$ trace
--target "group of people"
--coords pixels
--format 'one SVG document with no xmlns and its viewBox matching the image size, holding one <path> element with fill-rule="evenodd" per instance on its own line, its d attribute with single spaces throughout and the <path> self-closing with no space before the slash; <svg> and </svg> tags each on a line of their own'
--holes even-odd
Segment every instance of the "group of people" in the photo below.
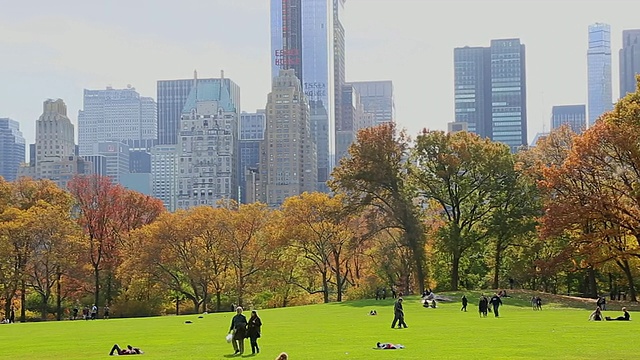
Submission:
<svg viewBox="0 0 640 360">
<path fill-rule="evenodd" d="M 499 308 L 502 303 L 501 297 L 496 293 L 489 300 L 483 293 L 479 300 L 479 306 L 478 304 L 479 313 L 481 317 L 487 317 L 490 310 L 489 305 L 493 306 L 493 312 L 495 317 L 499 317 Z M 463 301 L 463 308 L 467 309 L 465 305 L 464 305 L 466 298 Z"/>
<path fill-rule="evenodd" d="M 531 299 L 532 310 L 542 310 L 542 299 L 538 296 L 534 296 Z"/>
<path fill-rule="evenodd" d="M 82 311 L 82 319 L 87 320 L 94 320 L 98 318 L 98 308 L 94 303 L 91 308 L 91 309 L 87 306 L 84 307 Z M 76 305 L 72 310 L 71 320 L 77 320 L 78 316 L 79 310 Z M 110 309 L 108 305 L 105 305 L 103 315 L 103 319 L 109 319 L 110 315 Z"/>
<path fill-rule="evenodd" d="M 387 291 L 386 287 L 382 287 L 384 288 L 377 288 L 375 294 L 375 299 L 378 300 L 385 300 L 387 295 Z M 390 287 L 390 289 L 391 294 L 392 298 L 396 299 L 398 295 L 394 287 Z"/>
<path fill-rule="evenodd" d="M 15 323 L 15 309 L 12 305 L 10 308 L 9 317 L 7 318 L 3 318 L 1 322 L 0 323 L 5 324 Z"/>
<path fill-rule="evenodd" d="M 260 351 L 257 341 L 261 336 L 261 329 L 262 323 L 255 310 L 251 312 L 252 313 L 248 321 L 243 313 L 243 308 L 239 306 L 236 309 L 236 314 L 232 319 L 229 333 L 232 334 L 232 342 L 234 350 L 234 355 L 242 355 L 244 352 L 244 339 L 249 337 L 253 355 L 260 352 Z"/>
<path fill-rule="evenodd" d="M 626 308 L 627 307 L 622 307 L 623 315 L 620 316 L 615 318 L 607 317 L 603 316 L 601 307 L 597 306 L 595 310 L 590 314 L 589 319 L 591 321 L 604 321 L 602 320 L 611 321 L 629 321 L 630 319 L 630 315 Z"/>
</svg>

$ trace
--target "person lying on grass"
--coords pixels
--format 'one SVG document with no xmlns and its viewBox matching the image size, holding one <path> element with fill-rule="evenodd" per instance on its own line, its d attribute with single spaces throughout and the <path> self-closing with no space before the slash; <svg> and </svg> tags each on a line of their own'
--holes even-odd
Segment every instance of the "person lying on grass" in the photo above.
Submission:
<svg viewBox="0 0 640 360">
<path fill-rule="evenodd" d="M 384 343 L 377 342 L 376 348 L 379 349 L 403 349 L 404 347 L 404 346 L 400 344 Z"/>
<path fill-rule="evenodd" d="M 608 321 L 629 321 L 630 319 L 630 315 L 626 309 L 626 307 L 623 307 L 622 310 L 623 311 L 623 315 L 616 318 L 612 318 L 608 317 L 604 318 Z"/>
<path fill-rule="evenodd" d="M 143 354 L 143 351 L 139 348 L 130 346 L 128 344 L 126 349 L 122 349 L 117 345 L 119 344 L 114 344 L 109 355 L 114 355 L 114 351 L 118 355 L 132 355 Z"/>
</svg>

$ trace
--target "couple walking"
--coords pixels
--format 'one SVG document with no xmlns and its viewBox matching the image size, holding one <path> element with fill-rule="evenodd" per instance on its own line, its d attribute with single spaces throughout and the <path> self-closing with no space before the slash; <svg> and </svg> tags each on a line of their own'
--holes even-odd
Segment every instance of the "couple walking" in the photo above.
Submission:
<svg viewBox="0 0 640 360">
<path fill-rule="evenodd" d="M 259 353 L 259 348 L 256 340 L 261 336 L 260 332 L 262 323 L 260 318 L 258 316 L 256 311 L 252 311 L 250 319 L 247 321 L 246 317 L 244 316 L 242 307 L 238 306 L 236 309 L 236 314 L 232 319 L 229 333 L 233 333 L 232 342 L 234 350 L 234 355 L 242 355 L 244 352 L 244 339 L 249 337 L 252 349 L 252 354 Z"/>
</svg>

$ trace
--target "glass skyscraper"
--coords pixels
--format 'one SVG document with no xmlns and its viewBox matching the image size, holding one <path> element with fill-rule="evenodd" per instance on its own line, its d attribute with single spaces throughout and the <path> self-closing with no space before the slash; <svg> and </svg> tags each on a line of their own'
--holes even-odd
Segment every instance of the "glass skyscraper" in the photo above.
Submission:
<svg viewBox="0 0 640 360">
<path fill-rule="evenodd" d="M 586 128 L 586 105 L 561 105 L 559 106 L 553 106 L 552 113 L 551 130 L 556 129 L 563 125 L 568 125 L 574 133 L 579 134 L 583 132 Z"/>
<path fill-rule="evenodd" d="M 25 140 L 19 128 L 19 124 L 17 121 L 7 118 L 0 118 L 0 174 L 6 181 L 12 181 L 16 179 L 20 164 L 25 162 Z"/>
<path fill-rule="evenodd" d="M 240 194 L 239 199 L 241 203 L 247 203 L 246 184 L 246 175 L 247 171 L 254 171 L 258 169 L 260 158 L 260 143 L 264 140 L 264 136 L 266 123 L 266 115 L 264 110 L 259 110 L 255 113 L 250 113 L 242 112 L 240 116 L 240 123 L 239 127 L 240 131 L 239 148 L 239 170 Z"/>
<path fill-rule="evenodd" d="M 606 112 L 612 110 L 612 85 L 610 33 L 610 28 L 609 24 L 597 23 L 589 26 L 588 31 L 588 52 L 587 56 L 588 78 L 588 125 L 592 126 L 601 115 Z"/>
<path fill-rule="evenodd" d="M 365 112 L 373 114 L 374 118 L 374 125 L 379 125 L 388 122 L 395 122 L 396 119 L 395 108 L 394 89 L 392 81 L 387 80 L 385 81 L 372 81 L 350 82 L 347 84 L 353 86 L 359 94 Z"/>
<path fill-rule="evenodd" d="M 640 29 L 636 29 L 632 30 L 623 30 L 623 46 L 619 53 L 620 63 L 620 98 L 624 97 L 626 94 L 635 92 L 637 87 L 636 75 L 640 74 Z"/>
<path fill-rule="evenodd" d="M 334 17 L 334 0 L 271 0 L 271 38 L 272 78 L 278 77 L 280 69 L 294 69 L 296 77 L 301 80 L 303 91 L 309 101 L 312 137 L 317 146 L 317 167 L 318 191 L 328 191 L 326 184 L 333 165 L 333 154 L 335 154 L 335 104 L 334 37 L 335 28 Z"/>
<path fill-rule="evenodd" d="M 526 69 L 525 58 L 525 46 L 517 39 L 500 39 L 491 41 L 491 46 L 487 48 L 481 47 L 466 47 L 454 49 L 454 72 L 455 115 L 456 123 L 451 125 L 458 128 L 464 128 L 483 137 L 507 144 L 513 152 L 527 143 Z"/>
</svg>

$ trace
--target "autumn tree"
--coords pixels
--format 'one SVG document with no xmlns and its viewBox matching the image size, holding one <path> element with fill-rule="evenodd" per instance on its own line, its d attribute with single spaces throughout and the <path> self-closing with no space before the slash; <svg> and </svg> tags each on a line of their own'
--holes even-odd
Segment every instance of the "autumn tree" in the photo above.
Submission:
<svg viewBox="0 0 640 360">
<path fill-rule="evenodd" d="M 432 199 L 437 202 L 445 219 L 445 223 L 440 232 L 440 239 L 444 248 L 451 256 L 451 279 L 450 289 L 458 290 L 460 276 L 459 272 L 460 262 L 466 251 L 476 244 L 485 241 L 491 235 L 486 225 L 491 215 L 500 205 L 501 194 L 506 190 L 508 176 L 514 171 L 514 160 L 506 145 L 492 142 L 467 132 L 461 132 L 446 134 L 440 131 L 424 131 L 417 137 L 410 161 L 415 165 L 411 169 L 410 176 L 423 199 Z"/>
<path fill-rule="evenodd" d="M 342 159 L 338 167 L 334 168 L 333 179 L 329 183 L 332 190 L 345 195 L 348 208 L 354 213 L 366 211 L 380 213 L 383 222 L 379 223 L 377 231 L 388 229 L 399 229 L 401 243 L 408 248 L 413 272 L 416 278 L 421 293 L 425 288 L 425 266 L 426 262 L 424 248 L 425 242 L 423 225 L 419 217 L 419 209 L 413 200 L 418 194 L 407 180 L 407 159 L 409 155 L 409 140 L 404 132 L 397 133 L 394 123 L 388 123 L 359 131 L 356 142 L 349 148 L 349 156 Z"/>
</svg>

